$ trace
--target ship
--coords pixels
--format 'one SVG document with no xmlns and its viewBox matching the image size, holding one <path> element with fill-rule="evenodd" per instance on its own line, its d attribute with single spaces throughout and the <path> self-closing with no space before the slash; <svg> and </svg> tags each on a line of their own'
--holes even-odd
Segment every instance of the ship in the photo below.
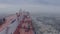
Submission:
<svg viewBox="0 0 60 34">
<path fill-rule="evenodd" d="M 3 24 L 0 25 L 0 34 L 36 34 L 33 27 L 32 20 L 31 16 L 29 12 L 24 12 L 24 11 L 20 12 L 21 10 L 19 10 L 19 12 L 16 12 L 15 14 L 12 14 L 4 18 L 3 18 L 3 22 L 2 22 Z M 4 22 L 4 23 L 3 22 Z"/>
</svg>

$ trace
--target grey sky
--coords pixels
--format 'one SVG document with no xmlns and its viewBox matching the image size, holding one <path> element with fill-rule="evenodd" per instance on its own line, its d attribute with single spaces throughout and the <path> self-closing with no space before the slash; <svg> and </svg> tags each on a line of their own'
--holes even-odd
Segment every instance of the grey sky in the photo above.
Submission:
<svg viewBox="0 0 60 34">
<path fill-rule="evenodd" d="M 60 0 L 0 0 L 0 3 L 12 4 L 30 4 L 28 3 L 33 4 L 51 4 L 56 5 L 60 5 Z"/>
<path fill-rule="evenodd" d="M 4 12 L 5 11 L 9 12 L 12 11 L 16 11 L 20 9 L 20 8 L 25 9 L 31 12 L 36 12 L 34 13 L 39 12 L 48 12 L 55 13 L 53 12 L 57 13 L 55 12 L 59 13 L 60 11 L 60 0 L 0 0 L 0 11 Z"/>
</svg>

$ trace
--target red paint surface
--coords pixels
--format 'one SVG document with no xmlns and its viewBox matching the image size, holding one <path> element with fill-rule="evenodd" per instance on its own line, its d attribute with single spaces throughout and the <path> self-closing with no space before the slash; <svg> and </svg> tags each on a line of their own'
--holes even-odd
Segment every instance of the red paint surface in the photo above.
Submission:
<svg viewBox="0 0 60 34">
<path fill-rule="evenodd" d="M 12 34 L 34 34 L 33 27 L 32 26 L 32 22 L 31 18 L 27 18 L 23 17 L 26 18 L 21 21 L 20 22 L 20 23 L 17 28 L 15 32 Z M 30 25 L 30 29 L 28 31 L 28 27 L 26 26 Z M 26 19 L 26 20 L 25 21 L 25 19 Z"/>
</svg>

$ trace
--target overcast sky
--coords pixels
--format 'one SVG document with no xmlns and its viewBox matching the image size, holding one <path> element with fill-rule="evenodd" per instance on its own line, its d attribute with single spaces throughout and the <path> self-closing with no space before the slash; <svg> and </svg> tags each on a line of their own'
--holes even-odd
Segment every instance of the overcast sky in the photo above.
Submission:
<svg viewBox="0 0 60 34">
<path fill-rule="evenodd" d="M 14 11 L 12 12 L 17 11 L 21 8 L 24 10 L 29 11 L 33 13 L 45 12 L 49 13 L 47 12 L 52 13 L 59 13 L 60 11 L 60 0 L 0 0 L 0 13 L 2 10 L 2 14 L 3 12 L 7 12 Z"/>
</svg>

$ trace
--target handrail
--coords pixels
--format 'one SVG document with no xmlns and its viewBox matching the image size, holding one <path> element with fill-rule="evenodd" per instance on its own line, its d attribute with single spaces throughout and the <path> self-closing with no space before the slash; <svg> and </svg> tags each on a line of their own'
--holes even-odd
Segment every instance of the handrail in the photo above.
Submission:
<svg viewBox="0 0 60 34">
<path fill-rule="evenodd" d="M 15 20 L 14 16 L 15 18 L 16 16 L 15 15 L 13 16 L 6 17 L 6 19 L 5 23 L 0 26 L 0 32 L 4 30 L 6 28 L 12 23 L 10 22 L 14 22 Z M 13 21 L 11 20 L 14 19 Z"/>
</svg>

